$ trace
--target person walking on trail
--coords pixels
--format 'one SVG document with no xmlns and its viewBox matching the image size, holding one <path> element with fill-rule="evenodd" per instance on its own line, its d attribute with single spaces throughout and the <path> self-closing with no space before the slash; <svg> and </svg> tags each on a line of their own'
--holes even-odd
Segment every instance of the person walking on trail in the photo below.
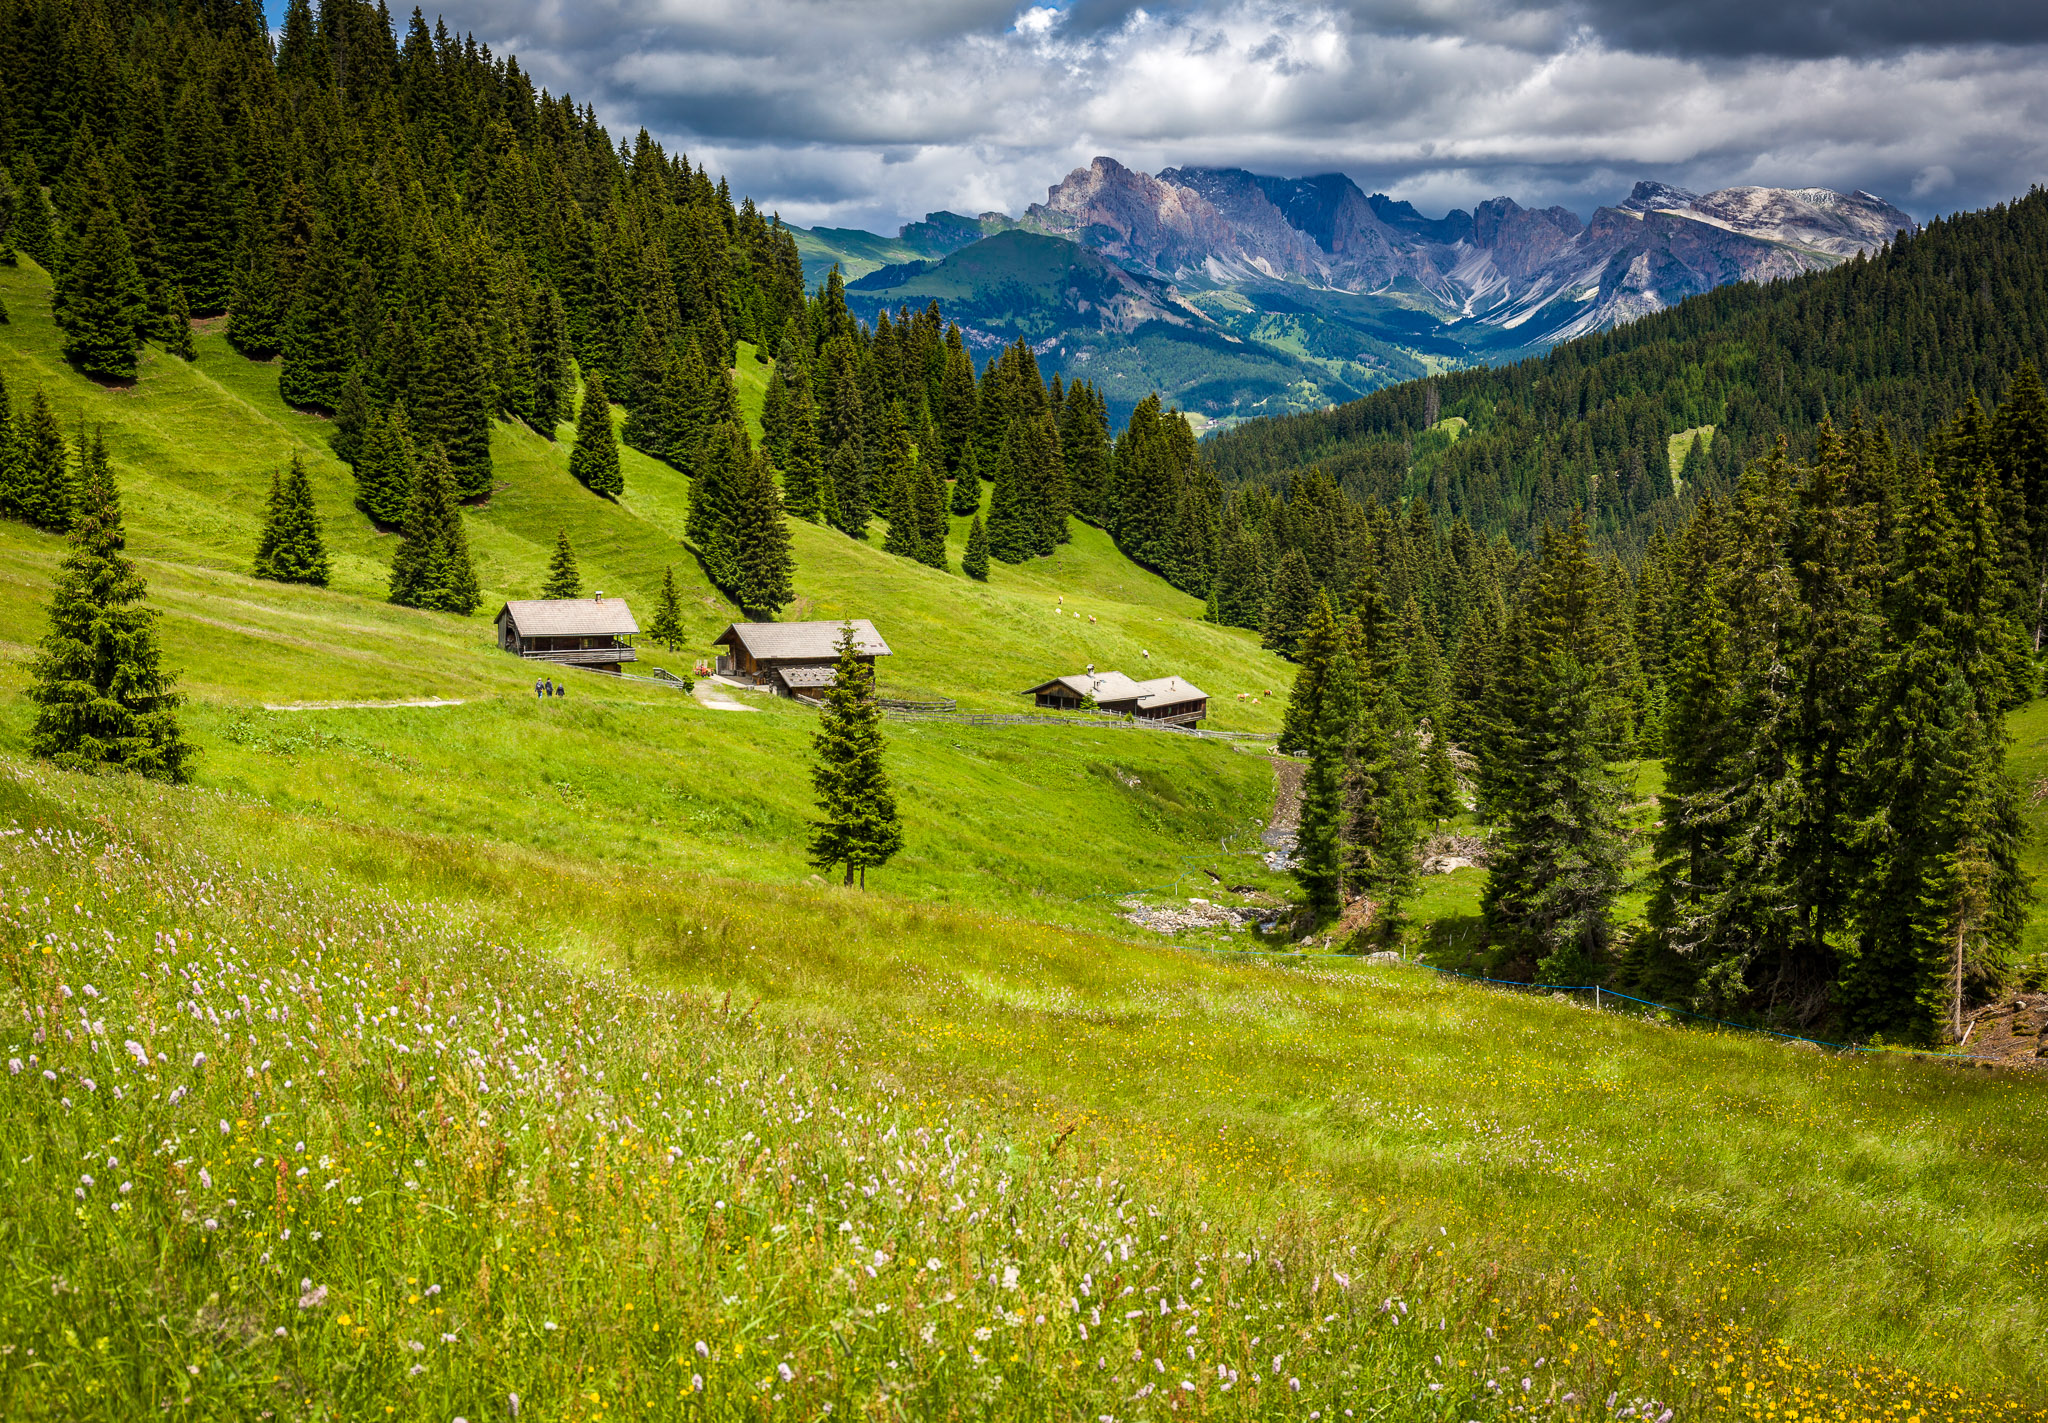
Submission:
<svg viewBox="0 0 2048 1423">
<path fill-rule="evenodd" d="M 534 685 L 534 689 L 537 699 L 544 696 L 543 679 L 537 678 Z"/>
</svg>

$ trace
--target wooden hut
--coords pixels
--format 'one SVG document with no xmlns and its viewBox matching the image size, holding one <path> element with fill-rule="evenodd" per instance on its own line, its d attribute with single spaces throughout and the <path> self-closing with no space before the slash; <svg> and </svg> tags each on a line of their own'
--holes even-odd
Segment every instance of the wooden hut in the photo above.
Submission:
<svg viewBox="0 0 2048 1423">
<path fill-rule="evenodd" d="M 712 641 L 727 650 L 718 657 L 715 671 L 725 677 L 767 687 L 776 694 L 816 698 L 833 680 L 840 634 L 847 621 L 852 622 L 859 659 L 872 668 L 875 659 L 892 653 L 868 619 L 775 623 L 742 623 L 732 625 Z"/>
<path fill-rule="evenodd" d="M 1173 725 L 1196 726 L 1206 717 L 1208 694 L 1175 675 L 1139 682 L 1115 671 L 1097 673 L 1092 671 L 1053 679 L 1023 693 L 1035 697 L 1035 705 L 1050 709 L 1079 711 L 1091 703 L 1100 711 Z"/>
<path fill-rule="evenodd" d="M 504 604 L 495 620 L 500 647 L 528 659 L 618 673 L 624 664 L 639 660 L 629 640 L 640 631 L 624 599 L 606 597 L 600 592 L 586 599 L 513 600 Z"/>
</svg>

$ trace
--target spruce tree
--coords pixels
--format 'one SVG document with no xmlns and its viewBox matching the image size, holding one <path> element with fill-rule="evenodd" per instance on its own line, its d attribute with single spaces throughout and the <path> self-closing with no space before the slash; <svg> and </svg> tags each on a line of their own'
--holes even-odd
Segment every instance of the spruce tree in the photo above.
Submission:
<svg viewBox="0 0 2048 1423">
<path fill-rule="evenodd" d="M 885 552 L 916 560 L 924 553 L 925 541 L 918 514 L 919 483 L 914 467 L 895 470 L 890 483 L 888 504 L 885 513 L 888 524 L 883 547 Z"/>
<path fill-rule="evenodd" d="M 308 262 L 289 308 L 282 335 L 279 393 L 289 404 L 332 412 L 339 408 L 355 352 L 347 305 L 349 285 L 341 251 L 333 234 L 324 225 L 316 229 Z"/>
<path fill-rule="evenodd" d="M 197 351 L 192 332 L 190 313 L 184 288 L 174 282 L 166 291 L 166 308 L 162 316 L 160 338 L 166 352 L 188 363 L 197 360 Z"/>
<path fill-rule="evenodd" d="M 1482 898 L 1483 925 L 1489 941 L 1546 981 L 1581 984 L 1600 971 L 1613 934 L 1608 912 L 1621 887 L 1627 843 L 1619 820 L 1625 791 L 1608 766 L 1620 737 L 1619 716 L 1609 678 L 1615 656 L 1604 606 L 1607 581 L 1590 554 L 1582 515 L 1565 528 L 1544 531 L 1535 569 L 1508 626 L 1491 688 L 1479 753 L 1484 802 L 1499 825 L 1488 854 L 1488 879 Z"/>
<path fill-rule="evenodd" d="M 739 580 L 733 529 L 749 458 L 746 436 L 742 430 L 730 425 L 719 428 L 705 443 L 699 472 L 692 484 L 684 534 L 696 548 L 712 581 L 729 592 Z"/>
<path fill-rule="evenodd" d="M 432 444 L 416 454 L 413 486 L 400 543 L 394 555 L 390 586 L 390 601 L 397 604 L 467 616 L 474 611 L 481 598 L 460 509 L 451 488 L 452 476 L 444 454 Z"/>
<path fill-rule="evenodd" d="M 11 456 L 0 498 L 4 498 L 5 512 L 47 531 L 62 532 L 71 528 L 78 492 L 70 451 L 46 394 L 39 386 L 19 421 L 11 443 Z"/>
<path fill-rule="evenodd" d="M 572 547 L 564 529 L 558 532 L 558 538 L 541 593 L 543 599 L 573 599 L 581 597 L 580 577 Z"/>
<path fill-rule="evenodd" d="M 1314 722 L 1309 737 L 1309 763 L 1305 775 L 1292 873 L 1302 888 L 1310 920 L 1319 925 L 1335 918 L 1342 909 L 1345 861 L 1344 843 L 1347 758 L 1360 716 L 1359 673 L 1348 647 L 1337 644 L 1321 670 Z M 1328 601 L 1319 599 L 1318 617 L 1329 618 Z"/>
<path fill-rule="evenodd" d="M 963 555 L 962 572 L 969 579 L 986 582 L 989 574 L 989 555 L 986 531 L 982 519 L 977 514 L 971 523 Z"/>
<path fill-rule="evenodd" d="M 444 308 L 437 315 L 437 330 L 422 371 L 409 396 L 409 411 L 422 445 L 438 443 L 448 461 L 457 499 L 475 499 L 490 493 L 493 475 L 490 441 L 492 382 L 474 328 Z"/>
<path fill-rule="evenodd" d="M 920 540 L 919 561 L 942 571 L 947 566 L 946 543 L 949 526 L 945 501 L 946 491 L 936 455 L 922 449 L 919 454 L 915 510 Z"/>
<path fill-rule="evenodd" d="M 33 156 L 17 152 L 12 161 L 16 187 L 16 208 L 13 229 L 13 243 L 21 253 L 30 257 L 47 272 L 54 273 L 57 267 L 55 225 Z"/>
<path fill-rule="evenodd" d="M 243 253 L 238 264 L 225 334 L 230 344 L 243 355 L 253 360 L 267 360 L 281 351 L 288 314 L 285 294 L 279 284 L 275 253 L 270 235 L 260 216 L 253 213 L 245 221 Z"/>
<path fill-rule="evenodd" d="M 813 523 L 819 522 L 823 514 L 824 457 L 818 436 L 807 382 L 797 379 L 790 382 L 786 440 L 787 451 L 781 466 L 783 473 L 783 496 L 786 510 L 791 516 Z"/>
<path fill-rule="evenodd" d="M 657 602 L 656 611 L 648 629 L 648 635 L 671 652 L 687 638 L 682 622 L 680 601 L 671 566 L 665 566 L 662 586 Z"/>
<path fill-rule="evenodd" d="M 1262 645 L 1289 657 L 1294 655 L 1317 596 L 1317 588 L 1305 558 L 1299 549 L 1289 549 L 1279 562 L 1272 580 L 1272 590 L 1264 610 Z"/>
<path fill-rule="evenodd" d="M 127 555 L 119 501 L 102 442 L 96 435 L 85 447 L 77 514 L 49 605 L 51 628 L 31 662 L 28 696 L 38 709 L 27 741 L 32 752 L 68 769 L 89 771 L 112 767 L 175 783 L 187 780 L 196 749 L 178 726 L 173 676 L 162 668 L 153 611 L 144 604 L 146 586 Z"/>
<path fill-rule="evenodd" d="M 65 334 L 63 356 L 84 374 L 117 380 L 132 380 L 150 318 L 145 288 L 133 257 L 126 228 L 110 197 L 93 193 L 81 230 L 67 238 L 53 296 L 52 315 Z M 99 175 L 97 160 L 91 166 L 92 174 Z"/>
<path fill-rule="evenodd" d="M 875 697 L 872 666 L 861 659 L 851 622 L 843 625 L 837 645 L 835 680 L 826 691 L 819 729 L 814 738 L 813 784 L 821 817 L 814 822 L 809 847 L 811 864 L 825 872 L 843 864 L 846 884 L 865 883 L 865 870 L 886 863 L 902 846 L 902 834 L 883 756 L 885 745 L 880 726 L 881 712 Z"/>
<path fill-rule="evenodd" d="M 395 405 L 371 418 L 353 469 L 358 491 L 357 506 L 378 524 L 392 529 L 404 523 L 414 483 L 414 453 L 409 423 L 403 405 Z"/>
<path fill-rule="evenodd" d="M 1030 453 L 1023 421 L 1013 421 L 1004 440 L 996 469 L 987 523 L 988 548 L 993 557 L 1007 563 L 1021 563 L 1034 553 L 1035 520 L 1029 505 L 1028 484 L 1035 472 L 1027 468 Z"/>
<path fill-rule="evenodd" d="M 1423 812 L 1436 823 L 1456 817 L 1464 808 L 1460 797 L 1456 767 L 1449 754 L 1448 742 L 1440 727 L 1432 727 L 1429 745 L 1424 758 L 1422 800 Z"/>
<path fill-rule="evenodd" d="M 568 330 L 561 300 L 553 286 L 542 289 L 528 331 L 531 371 L 526 407 L 518 413 L 533 430 L 552 441 L 572 402 L 573 373 L 570 364 Z"/>
<path fill-rule="evenodd" d="M 1403 922 L 1401 907 L 1414 888 L 1422 809 L 1422 764 L 1415 732 L 1397 687 L 1385 683 L 1379 690 L 1376 706 L 1362 709 L 1349 755 L 1351 771 L 1344 826 L 1345 876 L 1350 883 L 1376 900 L 1376 928 L 1388 942 L 1398 938 Z"/>
<path fill-rule="evenodd" d="M 601 374 L 593 370 L 587 376 L 569 463 L 570 473 L 593 492 L 615 498 L 624 491 L 618 448 L 611 416 L 611 409 Z"/>
<path fill-rule="evenodd" d="M 300 457 L 293 455 L 287 472 L 274 476 L 254 562 L 254 576 L 276 581 L 326 586 L 331 572 L 331 562 L 322 538 L 307 472 Z"/>
<path fill-rule="evenodd" d="M 979 515 L 981 507 L 981 482 L 972 446 L 963 447 L 962 463 L 952 485 L 949 507 L 952 514 L 963 517 L 974 517 Z"/>
<path fill-rule="evenodd" d="M 736 496 L 726 532 L 728 559 L 733 571 L 729 594 L 749 618 L 770 621 L 795 597 L 792 580 L 795 564 L 791 553 L 789 533 L 773 471 L 762 451 L 748 451 L 742 443 L 735 451 Z"/>
</svg>

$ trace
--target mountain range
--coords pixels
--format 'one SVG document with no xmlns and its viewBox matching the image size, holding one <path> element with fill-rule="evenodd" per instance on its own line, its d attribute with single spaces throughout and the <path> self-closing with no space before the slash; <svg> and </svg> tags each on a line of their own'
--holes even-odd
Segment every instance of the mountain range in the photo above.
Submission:
<svg viewBox="0 0 2048 1423">
<path fill-rule="evenodd" d="M 1912 216 L 1871 193 L 1738 186 L 1703 194 L 1648 180 L 1586 220 L 1564 207 L 1526 208 L 1505 195 L 1431 219 L 1406 202 L 1364 190 L 1342 173 L 1284 179 L 1233 168 L 1174 167 L 1150 175 L 1101 156 L 1070 173 L 1021 215 L 933 213 L 890 238 L 846 229 L 798 230 L 797 241 L 812 281 L 837 261 L 850 280 L 849 301 L 864 314 L 935 299 L 985 347 L 1023 335 L 1049 364 L 1103 383 L 1113 408 L 1127 408 L 1153 387 L 1212 421 L 1312 408 L 1439 369 L 1519 358 L 1575 336 L 1611 328 L 1732 281 L 1769 281 L 1833 265 L 1918 228 Z"/>
</svg>

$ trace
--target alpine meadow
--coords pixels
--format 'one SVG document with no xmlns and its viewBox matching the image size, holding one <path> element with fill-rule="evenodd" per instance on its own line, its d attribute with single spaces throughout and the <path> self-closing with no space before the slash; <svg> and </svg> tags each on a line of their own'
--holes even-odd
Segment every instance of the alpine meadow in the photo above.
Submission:
<svg viewBox="0 0 2048 1423">
<path fill-rule="evenodd" d="M 936 182 L 898 139 L 839 139 L 791 100 L 770 121 L 664 45 L 727 23 L 703 4 L 586 13 L 623 34 L 601 67 L 523 9 L 408 16 L 345 0 L 0 0 L 0 1418 L 11 1420 L 1311 1420 L 1986 1423 L 2048 1418 L 2048 656 L 2048 190 L 1922 222 L 1865 191 L 1651 184 L 1592 216 L 1498 197 L 1438 220 L 1335 172 L 1296 179 L 1184 164 L 1153 177 L 1100 157 L 1017 214 L 934 212 L 890 236 L 835 224 L 797 157 L 874 151 L 826 187 Z M 1079 84 L 1087 15 L 1031 8 L 974 54 L 1056 53 Z M 935 54 L 902 16 L 904 104 Z M 524 34 L 530 68 L 466 31 Z M 753 38 L 764 73 L 804 41 Z M 995 156 L 959 200 L 1008 182 Z"/>
</svg>

